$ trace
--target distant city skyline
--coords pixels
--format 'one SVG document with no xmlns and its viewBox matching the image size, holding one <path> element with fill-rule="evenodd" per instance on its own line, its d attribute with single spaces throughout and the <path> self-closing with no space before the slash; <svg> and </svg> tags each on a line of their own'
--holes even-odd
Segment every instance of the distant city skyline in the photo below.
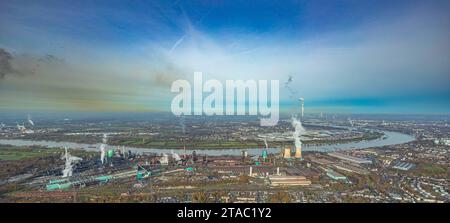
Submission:
<svg viewBox="0 0 450 223">
<path fill-rule="evenodd" d="M 123 1 L 16 1 L 2 0 L 0 11 L 0 101 L 0 111 L 47 111 L 126 112 L 169 112 L 171 100 L 175 94 L 170 92 L 170 84 L 177 79 L 190 79 L 195 71 L 203 72 L 206 79 L 280 80 L 280 112 L 286 112 L 298 105 L 298 97 L 305 97 L 305 113 L 361 113 L 450 114 L 450 1 L 426 1 L 403 0 L 327 1 L 156 1 L 131 3 Z M 289 86 L 294 92 L 284 86 L 292 76 Z"/>
</svg>

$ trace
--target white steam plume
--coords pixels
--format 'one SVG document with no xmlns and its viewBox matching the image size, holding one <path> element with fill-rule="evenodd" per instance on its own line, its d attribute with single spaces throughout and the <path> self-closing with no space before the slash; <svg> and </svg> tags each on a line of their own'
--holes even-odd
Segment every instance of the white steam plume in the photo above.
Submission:
<svg viewBox="0 0 450 223">
<path fill-rule="evenodd" d="M 63 176 L 64 177 L 68 177 L 72 176 L 73 170 L 73 165 L 77 162 L 82 160 L 82 158 L 76 157 L 69 154 L 67 147 L 65 147 L 65 154 L 63 158 L 64 160 L 65 158 L 65 167 L 63 171 L 62 170 Z"/>
<path fill-rule="evenodd" d="M 264 138 L 265 148 L 268 149 L 268 145 L 267 140 L 268 139 Z"/>
<path fill-rule="evenodd" d="M 107 134 L 103 134 L 102 144 L 100 145 L 101 157 L 100 159 L 102 164 L 104 164 L 105 158 L 105 149 L 107 141 Z"/>
<path fill-rule="evenodd" d="M 293 137 L 295 141 L 295 144 L 296 148 L 300 148 L 302 146 L 302 142 L 300 141 L 300 137 L 305 131 L 305 130 L 302 125 L 300 121 L 294 116 L 292 116 L 292 126 L 294 127 L 295 131 L 293 133 Z"/>
</svg>

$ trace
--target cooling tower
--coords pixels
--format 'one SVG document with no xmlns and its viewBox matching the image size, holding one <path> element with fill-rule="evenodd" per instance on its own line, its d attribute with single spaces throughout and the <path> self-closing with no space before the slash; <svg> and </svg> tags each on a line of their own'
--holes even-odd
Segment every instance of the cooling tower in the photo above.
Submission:
<svg viewBox="0 0 450 223">
<path fill-rule="evenodd" d="M 283 157 L 286 158 L 291 158 L 291 149 L 289 148 L 285 148 L 284 150 Z"/>
<path fill-rule="evenodd" d="M 302 156 L 301 147 L 297 147 L 295 151 L 295 156 L 294 154 L 295 158 L 302 158 Z"/>
</svg>

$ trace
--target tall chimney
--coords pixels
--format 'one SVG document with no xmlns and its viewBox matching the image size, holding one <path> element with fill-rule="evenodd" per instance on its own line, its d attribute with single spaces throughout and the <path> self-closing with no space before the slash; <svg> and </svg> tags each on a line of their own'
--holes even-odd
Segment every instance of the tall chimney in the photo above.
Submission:
<svg viewBox="0 0 450 223">
<path fill-rule="evenodd" d="M 304 98 L 299 98 L 299 99 L 301 106 L 301 116 L 303 119 L 304 113 Z"/>
</svg>

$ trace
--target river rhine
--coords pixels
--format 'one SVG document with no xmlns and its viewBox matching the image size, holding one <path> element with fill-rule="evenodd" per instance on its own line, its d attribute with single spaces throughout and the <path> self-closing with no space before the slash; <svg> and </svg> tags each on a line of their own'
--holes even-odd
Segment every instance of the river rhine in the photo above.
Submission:
<svg viewBox="0 0 450 223">
<path fill-rule="evenodd" d="M 303 147 L 303 151 L 317 151 L 328 152 L 342 150 L 362 149 L 367 148 L 407 143 L 415 139 L 413 136 L 396 132 L 384 131 L 385 136 L 378 139 L 338 144 L 326 145 L 312 145 L 310 146 L 306 145 Z M 0 145 L 29 146 L 35 145 L 47 147 L 67 147 L 70 149 L 83 149 L 89 151 L 100 151 L 97 149 L 100 144 L 85 144 L 68 142 L 38 141 L 15 139 L 0 139 Z M 205 154 L 213 156 L 222 155 L 240 155 L 243 149 L 202 149 L 197 151 L 198 154 Z M 172 152 L 181 154 L 185 153 L 182 149 L 169 149 L 147 148 L 142 148 L 126 147 L 126 150 L 130 150 L 137 153 L 149 152 L 150 153 L 163 153 Z M 256 155 L 261 154 L 262 149 L 258 148 L 251 148 L 249 149 L 245 149 L 249 155 Z M 280 148 L 269 148 L 267 153 L 280 153 Z M 194 150 L 186 149 L 186 153 L 191 153 Z M 114 146 L 109 146 L 110 148 L 114 148 Z"/>
</svg>

